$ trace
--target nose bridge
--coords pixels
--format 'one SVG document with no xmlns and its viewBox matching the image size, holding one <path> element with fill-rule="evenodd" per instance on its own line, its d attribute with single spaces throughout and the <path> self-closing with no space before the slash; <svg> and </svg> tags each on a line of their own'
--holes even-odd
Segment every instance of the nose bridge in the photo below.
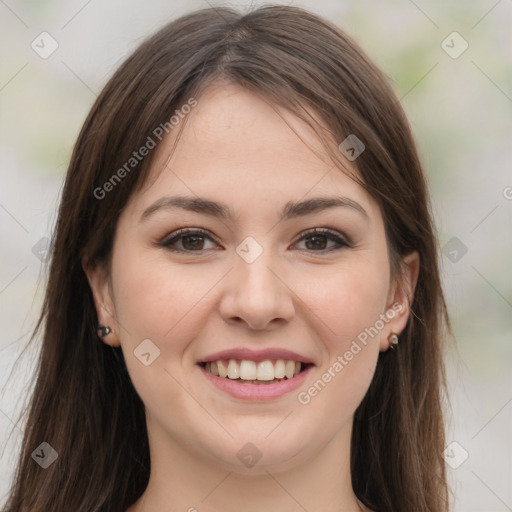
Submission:
<svg viewBox="0 0 512 512">
<path fill-rule="evenodd" d="M 252 236 L 248 236 L 237 246 L 236 251 L 238 257 L 235 264 L 236 282 L 237 289 L 250 292 L 252 295 L 263 293 L 268 301 L 272 296 L 279 293 L 279 286 L 278 281 L 274 273 L 269 269 L 276 266 L 276 262 L 272 254 L 272 250 L 268 245 L 265 247 Z"/>
<path fill-rule="evenodd" d="M 236 256 L 228 290 L 224 297 L 222 311 L 226 318 L 240 318 L 253 328 L 263 327 L 276 318 L 290 319 L 294 311 L 291 293 L 281 280 L 278 273 L 279 264 L 271 249 L 265 247 L 253 237 L 247 237 L 236 248 Z"/>
</svg>

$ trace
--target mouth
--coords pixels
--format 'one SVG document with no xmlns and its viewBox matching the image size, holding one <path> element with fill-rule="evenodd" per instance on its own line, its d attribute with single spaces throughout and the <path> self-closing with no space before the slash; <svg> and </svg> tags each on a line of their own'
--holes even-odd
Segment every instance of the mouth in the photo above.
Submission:
<svg viewBox="0 0 512 512">
<path fill-rule="evenodd" d="M 227 394 L 234 398 L 252 401 L 262 401 L 276 399 L 291 392 L 301 385 L 314 366 L 314 364 L 292 360 L 278 359 L 274 360 L 270 359 L 260 361 L 232 359 L 220 359 L 216 360 L 197 363 L 209 383 L 222 392 Z"/>
<path fill-rule="evenodd" d="M 199 364 L 204 370 L 212 375 L 238 382 L 242 384 L 262 385 L 266 385 L 292 379 L 313 365 L 297 361 L 279 359 L 275 360 L 253 361 L 252 360 L 220 359 L 220 360 L 204 362 Z"/>
</svg>

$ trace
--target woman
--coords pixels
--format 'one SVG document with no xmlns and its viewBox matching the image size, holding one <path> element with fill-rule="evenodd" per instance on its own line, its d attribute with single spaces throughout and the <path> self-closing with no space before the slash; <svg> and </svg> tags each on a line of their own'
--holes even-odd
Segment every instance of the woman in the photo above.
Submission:
<svg viewBox="0 0 512 512">
<path fill-rule="evenodd" d="M 51 266 L 44 307 L 35 333 L 44 328 L 39 368 L 16 477 L 6 508 L 11 511 L 297 511 L 448 511 L 448 492 L 443 458 L 444 430 L 441 399 L 444 383 L 441 342 L 448 319 L 439 277 L 437 250 L 425 180 L 407 121 L 384 76 L 341 30 L 298 7 L 266 6 L 244 15 L 227 8 L 203 9 L 169 23 L 134 52 L 109 81 L 95 103 L 78 138 L 66 178 L 52 249 Z"/>
</svg>

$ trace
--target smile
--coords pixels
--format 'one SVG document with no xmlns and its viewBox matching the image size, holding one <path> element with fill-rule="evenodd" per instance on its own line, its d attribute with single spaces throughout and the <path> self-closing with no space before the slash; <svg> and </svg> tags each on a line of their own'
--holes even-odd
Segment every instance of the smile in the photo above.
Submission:
<svg viewBox="0 0 512 512">
<path fill-rule="evenodd" d="M 232 380 L 236 380 L 246 384 L 266 384 L 278 382 L 285 379 L 291 379 L 299 373 L 307 366 L 298 361 L 278 359 L 274 361 L 270 360 L 259 361 L 230 359 L 226 360 L 222 360 L 213 361 L 204 363 L 204 369 L 213 375 Z"/>
<path fill-rule="evenodd" d="M 303 384 L 307 376 L 314 367 L 313 364 L 284 359 L 256 361 L 244 359 L 220 359 L 212 361 L 204 362 L 197 365 L 206 379 L 214 388 L 234 398 L 246 401 L 260 402 L 277 399 L 289 394 Z"/>
</svg>

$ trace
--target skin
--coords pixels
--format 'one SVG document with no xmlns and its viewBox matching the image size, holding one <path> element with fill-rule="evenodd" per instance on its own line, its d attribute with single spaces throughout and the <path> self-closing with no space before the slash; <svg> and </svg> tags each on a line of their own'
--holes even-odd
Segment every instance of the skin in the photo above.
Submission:
<svg viewBox="0 0 512 512">
<path fill-rule="evenodd" d="M 380 351 L 388 350 L 388 337 L 405 329 L 418 272 L 418 256 L 415 252 L 404 258 L 404 280 L 392 281 L 383 219 L 378 205 L 366 191 L 326 159 L 315 155 L 311 148 L 321 149 L 314 132 L 300 120 L 237 85 L 215 83 L 203 94 L 189 116 L 175 153 L 168 159 L 177 128 L 159 145 L 150 178 L 142 191 L 133 194 L 118 222 L 110 269 L 83 263 L 95 298 L 99 322 L 113 329 L 103 342 L 122 348 L 134 386 L 145 404 L 151 456 L 151 476 L 146 492 L 128 511 L 292 511 L 353 512 L 366 509 L 358 503 L 352 490 L 350 474 L 350 440 L 353 415 L 370 385 Z M 195 362 L 216 351 L 237 347 L 290 349 L 311 359 L 315 366 L 300 389 L 264 403 L 246 403 L 220 392 L 204 377 Z M 298 402 L 297 393 L 310 387 L 367 327 L 395 304 L 402 308 L 306 406 Z M 228 204 L 236 216 L 230 221 L 180 209 L 161 209 L 141 221 L 142 212 L 160 198 L 171 195 L 199 196 Z M 284 203 L 321 196 L 344 196 L 358 203 L 367 212 L 367 217 L 351 207 L 337 207 L 278 222 Z M 182 239 L 173 246 L 190 251 L 181 255 L 158 244 L 182 227 L 203 228 L 214 236 L 198 240 Z M 321 237 L 317 246 L 312 238 L 303 238 L 303 230 L 330 227 L 351 242 L 350 248 Z M 249 235 L 264 249 L 257 259 L 249 264 L 237 254 L 236 247 Z M 142 340 L 150 338 L 161 354 L 147 367 L 133 353 Z M 263 456 L 253 468 L 244 467 L 236 454 L 247 442 L 252 442 Z M 346 165 L 357 174 L 354 162 Z"/>
</svg>

